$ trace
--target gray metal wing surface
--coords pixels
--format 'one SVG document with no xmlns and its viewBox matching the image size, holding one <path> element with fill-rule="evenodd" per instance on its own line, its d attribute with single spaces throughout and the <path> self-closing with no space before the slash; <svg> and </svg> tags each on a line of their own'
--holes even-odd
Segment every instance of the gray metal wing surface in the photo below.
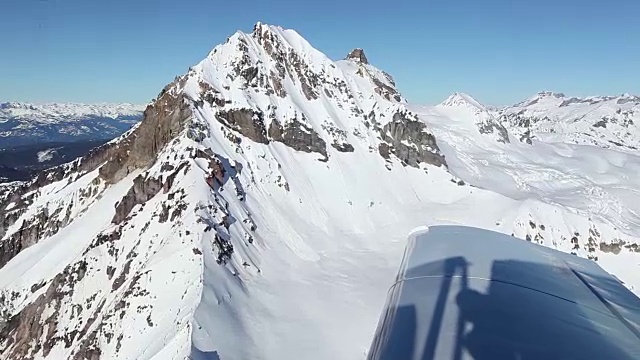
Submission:
<svg viewBox="0 0 640 360">
<path fill-rule="evenodd" d="M 368 356 L 369 360 L 423 360 L 428 359 L 463 360 L 604 359 L 640 359 L 640 299 L 594 262 L 492 231 L 462 226 L 434 226 L 427 229 L 415 231 L 410 235 L 403 260 L 396 281 L 391 288 Z"/>
</svg>

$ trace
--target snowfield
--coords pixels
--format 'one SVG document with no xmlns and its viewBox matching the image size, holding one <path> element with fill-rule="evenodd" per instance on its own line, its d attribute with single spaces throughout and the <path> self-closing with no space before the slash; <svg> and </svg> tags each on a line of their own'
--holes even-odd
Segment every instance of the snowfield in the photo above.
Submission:
<svg viewBox="0 0 640 360">
<path fill-rule="evenodd" d="M 635 293 L 640 295 L 640 218 L 640 153 L 533 138 L 532 145 L 520 141 L 495 113 L 462 93 L 433 108 L 408 104 L 398 93 L 390 76 L 357 58 L 332 62 L 294 31 L 258 23 L 252 33 L 236 33 L 161 93 L 143 123 L 107 145 L 104 151 L 86 161 L 88 172 L 66 167 L 64 175 L 22 193 L 18 184 L 0 185 L 0 210 L 7 220 L 0 225 L 0 286 L 6 321 L 0 324 L 0 358 L 66 359 L 99 358 L 118 359 L 365 359 L 389 288 L 397 272 L 410 230 L 437 224 L 457 224 L 494 230 L 595 261 Z M 143 125 L 161 120 L 148 144 L 144 142 Z M 183 123 L 173 118 L 182 112 L 175 105 L 185 104 L 191 115 Z M 155 155 L 149 164 L 128 159 L 140 153 Z"/>
</svg>

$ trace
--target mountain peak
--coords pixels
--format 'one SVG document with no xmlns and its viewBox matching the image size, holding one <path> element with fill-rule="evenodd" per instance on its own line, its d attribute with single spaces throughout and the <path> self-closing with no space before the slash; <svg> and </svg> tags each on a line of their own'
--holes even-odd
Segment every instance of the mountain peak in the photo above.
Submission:
<svg viewBox="0 0 640 360">
<path fill-rule="evenodd" d="M 266 32 L 271 31 L 276 29 L 280 29 L 281 30 L 282 28 L 275 26 L 267 24 L 260 22 L 258 22 L 254 25 L 252 33 L 255 35 L 261 36 L 262 35 Z"/>
<path fill-rule="evenodd" d="M 536 97 L 541 98 L 546 98 L 550 97 L 557 98 L 562 98 L 566 97 L 564 93 L 557 93 L 549 91 L 541 91 L 537 93 Z"/>
<path fill-rule="evenodd" d="M 359 62 L 363 64 L 367 64 L 369 63 L 362 48 L 355 48 L 349 53 L 345 59 L 346 60 L 353 60 Z"/>
<path fill-rule="evenodd" d="M 508 132 L 504 126 L 498 122 L 490 111 L 483 105 L 471 96 L 464 93 L 455 92 L 439 105 L 440 110 L 454 118 L 474 123 L 478 131 L 482 134 L 494 134 L 497 141 L 504 143 L 510 143 Z"/>
<path fill-rule="evenodd" d="M 456 92 L 451 95 L 444 101 L 439 105 L 444 106 L 449 106 L 449 107 L 470 105 L 477 108 L 482 109 L 486 109 L 484 105 L 483 105 L 471 96 L 464 93 Z"/>
</svg>

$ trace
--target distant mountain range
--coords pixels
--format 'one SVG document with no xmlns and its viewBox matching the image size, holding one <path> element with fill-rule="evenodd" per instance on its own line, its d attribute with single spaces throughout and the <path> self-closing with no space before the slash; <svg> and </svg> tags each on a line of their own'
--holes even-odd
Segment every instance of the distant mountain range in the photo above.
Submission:
<svg viewBox="0 0 640 360">
<path fill-rule="evenodd" d="M 516 104 L 504 107 L 486 106 L 465 93 L 455 93 L 436 107 L 442 112 L 457 119 L 472 118 L 481 133 L 492 133 L 500 142 L 510 142 L 509 134 L 515 139 L 530 144 L 534 141 L 561 142 L 582 145 L 593 145 L 604 148 L 632 151 L 640 149 L 640 97 L 628 94 L 613 96 L 569 97 L 564 94 L 544 91 Z M 122 134 L 142 119 L 145 105 L 125 104 L 95 104 L 61 103 L 37 104 L 14 102 L 0 103 L 0 182 L 28 179 L 41 170 L 67 162 L 84 155 L 92 148 L 100 145 Z"/>
<path fill-rule="evenodd" d="M 67 103 L 34 104 L 17 102 L 0 103 L 0 182 L 29 179 L 38 171 L 67 162 L 84 155 L 92 148 L 100 145 L 124 133 L 141 120 L 145 105 L 123 104 L 89 104 Z"/>
<path fill-rule="evenodd" d="M 626 151 L 640 149 L 640 96 L 625 94 L 618 96 L 595 96 L 582 98 L 574 97 L 569 97 L 561 93 L 541 92 L 524 101 L 514 105 L 494 110 L 496 117 L 517 136 L 521 139 L 529 142 L 533 139 L 555 142 L 562 142 L 610 148 Z"/>
<path fill-rule="evenodd" d="M 0 103 L 0 148 L 27 145 L 46 142 L 54 142 L 58 143 L 83 141 L 106 140 L 114 138 L 130 128 L 141 120 L 145 105 L 125 104 L 91 104 L 61 103 L 35 104 L 16 102 Z"/>
</svg>

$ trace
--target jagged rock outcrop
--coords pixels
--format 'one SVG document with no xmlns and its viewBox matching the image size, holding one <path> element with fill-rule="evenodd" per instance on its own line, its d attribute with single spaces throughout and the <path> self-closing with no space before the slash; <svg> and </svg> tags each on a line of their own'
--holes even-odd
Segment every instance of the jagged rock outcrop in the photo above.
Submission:
<svg viewBox="0 0 640 360">
<path fill-rule="evenodd" d="M 19 219 L 27 206 L 38 196 L 37 189 L 65 178 L 77 178 L 99 167 L 99 175 L 107 184 L 117 182 L 132 171 L 150 166 L 155 160 L 158 152 L 183 129 L 191 115 L 190 103 L 177 88 L 184 82 L 184 77 L 177 79 L 162 90 L 157 100 L 145 110 L 142 122 L 128 134 L 119 140 L 108 143 L 92 150 L 85 156 L 72 162 L 44 171 L 31 181 L 14 186 L 0 186 L 0 239 L 6 235 L 7 229 Z M 56 213 L 52 217 L 43 210 L 24 220 L 24 225 L 0 244 L 0 268 L 21 251 L 37 242 L 43 237 L 52 235 L 68 224 L 70 220 L 68 212 Z M 82 198 L 87 198 L 88 194 L 78 194 Z M 99 196 L 96 192 L 92 192 L 91 197 Z M 13 207 L 7 211 L 7 207 L 14 202 Z M 97 185 L 94 183 L 92 191 L 96 191 Z M 27 193 L 29 199 L 23 199 Z M 124 207 L 119 210 L 123 212 Z"/>
<path fill-rule="evenodd" d="M 200 89 L 201 99 L 205 101 L 211 105 L 216 105 L 220 107 L 224 107 L 227 102 L 217 90 L 212 86 L 206 82 L 200 80 L 199 85 Z M 199 107 L 203 106 L 199 103 Z"/>
<path fill-rule="evenodd" d="M 346 59 L 349 60 L 354 60 L 363 64 L 367 64 L 369 63 L 366 57 L 363 49 L 359 48 L 355 48 L 347 55 Z"/>
<path fill-rule="evenodd" d="M 498 142 L 506 143 L 510 143 L 509 136 L 507 129 L 501 124 L 494 119 L 490 120 L 492 121 L 487 121 L 477 124 L 479 132 L 482 134 L 495 134 Z"/>
<path fill-rule="evenodd" d="M 219 111 L 216 117 L 216 119 L 229 128 L 236 131 L 250 139 L 259 143 L 268 144 L 269 142 L 267 135 L 262 112 L 256 112 L 250 109 L 233 109 L 235 110 Z"/>
<path fill-rule="evenodd" d="M 355 149 L 354 149 L 353 145 L 352 145 L 348 143 L 335 143 L 335 142 L 330 145 L 333 147 L 337 150 L 341 152 L 354 152 Z"/>
<path fill-rule="evenodd" d="M 16 229 L 0 242 L 0 269 L 21 251 L 36 243 L 41 239 L 55 234 L 70 223 L 73 219 L 73 215 L 79 213 L 98 197 L 103 188 L 101 183 L 97 179 L 74 193 L 74 197 L 54 200 L 50 203 L 40 204 L 37 210 L 26 218 L 21 217 L 29 206 L 40 197 L 40 191 L 36 190 L 21 196 L 17 193 L 10 196 L 10 202 L 3 205 L 0 211 L 2 218 L 0 222 L 0 239 L 4 236 L 11 226 L 21 219 L 20 227 Z M 7 210 L 10 203 L 12 207 Z M 29 186 L 24 186 L 21 191 Z"/>
<path fill-rule="evenodd" d="M 286 93 L 283 88 L 282 83 L 287 73 L 296 77 L 307 100 L 313 100 L 318 99 L 321 82 L 320 77 L 310 68 L 308 63 L 292 48 L 282 43 L 281 37 L 277 36 L 269 26 L 259 23 L 256 24 L 252 33 L 252 37 L 263 47 L 266 52 L 276 62 L 276 73 L 271 73 L 271 83 L 274 88 L 270 91 L 274 91 L 280 96 L 284 96 Z M 240 44 L 243 44 L 244 39 L 240 39 Z M 245 47 L 247 42 L 244 42 Z"/>
<path fill-rule="evenodd" d="M 48 355 L 53 346 L 60 342 L 64 342 L 67 347 L 77 338 L 82 338 L 91 324 L 87 324 L 83 329 L 75 329 L 64 334 L 58 333 L 56 326 L 64 298 L 73 294 L 77 283 L 84 278 L 87 268 L 87 263 L 83 260 L 67 267 L 52 279 L 46 291 L 15 315 L 11 317 L 4 327 L 0 331 L 0 344 L 3 349 L 3 355 L 7 355 L 11 359 L 33 359 L 41 350 L 44 357 Z"/>
<path fill-rule="evenodd" d="M 178 88 L 184 85 L 185 76 L 177 79 L 165 89 L 154 103 L 148 106 L 144 113 L 143 121 L 139 125 L 131 134 L 115 145 L 105 165 L 100 168 L 100 176 L 109 183 L 117 182 L 134 170 L 148 167 L 156 158 L 157 153 L 171 140 L 175 138 L 184 128 L 192 114 L 190 102 Z"/>
<path fill-rule="evenodd" d="M 221 187 L 224 184 L 225 180 L 226 171 L 222 163 L 213 152 L 209 149 L 203 150 L 197 148 L 192 156 L 194 158 L 200 158 L 204 159 L 208 161 L 208 167 L 209 173 L 206 179 L 210 187 L 214 188 L 216 184 Z"/>
<path fill-rule="evenodd" d="M 161 179 L 147 178 L 143 175 L 140 175 L 134 179 L 132 186 L 124 197 L 117 204 L 115 208 L 116 212 L 112 220 L 112 223 L 119 224 L 127 218 L 134 206 L 145 203 L 156 195 L 163 187 Z"/>
<path fill-rule="evenodd" d="M 383 142 L 379 146 L 379 153 L 383 158 L 388 159 L 392 153 L 406 164 L 413 167 L 419 167 L 419 163 L 425 163 L 437 166 L 447 166 L 445 159 L 437 145 L 435 137 L 426 130 L 425 124 L 417 120 L 413 114 L 406 112 L 398 112 L 393 115 L 393 120 L 381 128 L 380 132 Z"/>
<path fill-rule="evenodd" d="M 70 214 L 71 207 L 70 204 L 64 214 L 62 213 L 63 207 L 58 207 L 51 215 L 46 207 L 42 209 L 30 218 L 30 222 L 23 221 L 22 225 L 19 230 L 14 233 L 6 239 L 0 242 L 0 269 L 22 250 L 38 242 L 41 238 L 55 234 L 61 228 L 65 226 L 71 221 Z"/>
<path fill-rule="evenodd" d="M 296 119 L 288 121 L 284 127 L 277 121 L 272 121 L 272 122 L 269 128 L 269 136 L 275 141 L 281 142 L 297 151 L 311 152 L 315 152 L 320 154 L 327 158 L 326 143 L 311 127 L 302 123 Z"/>
<path fill-rule="evenodd" d="M 523 132 L 519 138 L 519 141 L 524 142 L 529 145 L 532 145 L 532 138 L 531 131 L 532 130 L 528 129 L 527 130 Z"/>
</svg>

